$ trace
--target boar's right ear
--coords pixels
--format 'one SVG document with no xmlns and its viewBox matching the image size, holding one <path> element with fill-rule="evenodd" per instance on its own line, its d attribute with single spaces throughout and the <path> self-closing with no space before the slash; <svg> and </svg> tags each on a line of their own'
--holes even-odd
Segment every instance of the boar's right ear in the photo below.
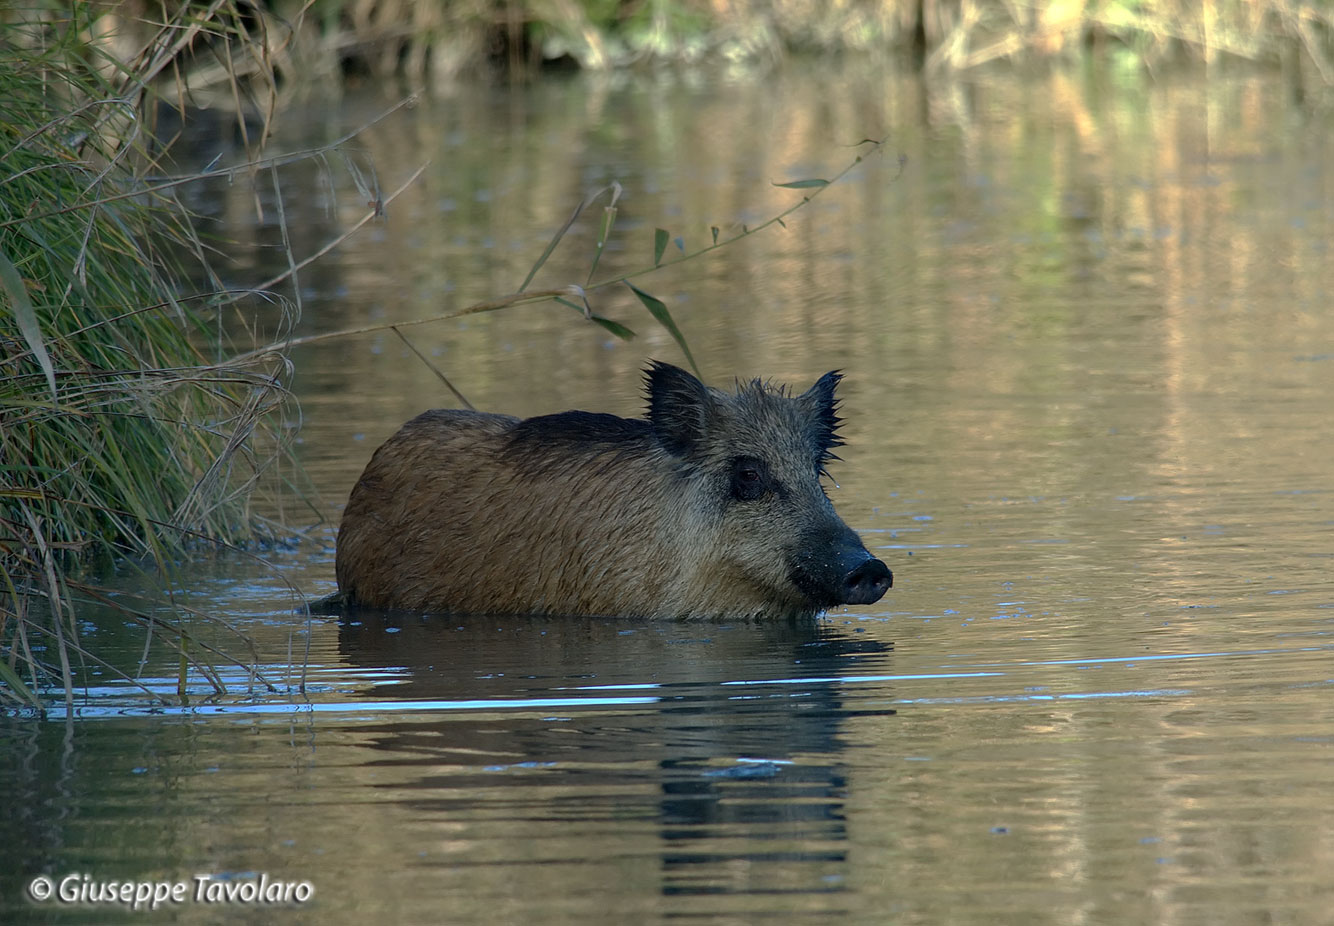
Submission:
<svg viewBox="0 0 1334 926">
<path fill-rule="evenodd" d="M 699 443 L 705 435 L 710 414 L 711 399 L 706 388 L 701 382 L 685 370 L 661 361 L 652 361 L 645 374 L 645 381 L 648 403 L 648 418 L 655 434 L 665 449 L 674 456 L 683 456 Z"/>
<path fill-rule="evenodd" d="M 823 376 L 805 393 L 797 399 L 805 405 L 811 420 L 810 435 L 816 451 L 820 455 L 822 464 L 836 458 L 831 452 L 832 448 L 842 446 L 844 442 L 838 435 L 838 428 L 843 419 L 837 414 L 839 402 L 834 392 L 843 378 L 841 371 L 831 371 Z"/>
</svg>

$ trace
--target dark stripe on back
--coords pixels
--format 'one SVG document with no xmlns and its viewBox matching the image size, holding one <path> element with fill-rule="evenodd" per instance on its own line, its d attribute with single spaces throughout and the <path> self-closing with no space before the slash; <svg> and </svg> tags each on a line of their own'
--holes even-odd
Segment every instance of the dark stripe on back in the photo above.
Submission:
<svg viewBox="0 0 1334 926">
<path fill-rule="evenodd" d="M 646 420 L 624 418 L 610 414 L 579 411 L 578 410 L 524 419 L 510 430 L 502 454 L 518 463 L 544 469 L 610 453 L 618 456 L 650 453 L 654 443 L 650 425 Z"/>
</svg>

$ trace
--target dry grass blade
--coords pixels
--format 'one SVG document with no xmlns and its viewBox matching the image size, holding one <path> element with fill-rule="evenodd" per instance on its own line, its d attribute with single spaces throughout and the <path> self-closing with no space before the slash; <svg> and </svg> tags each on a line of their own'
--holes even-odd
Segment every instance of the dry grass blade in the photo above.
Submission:
<svg viewBox="0 0 1334 926">
<path fill-rule="evenodd" d="M 613 183 L 592 193 L 576 206 L 569 218 L 555 233 L 517 290 L 518 294 L 524 292 L 568 232 L 573 226 L 585 209 L 603 195 L 610 192 L 613 196 L 608 208 L 613 208 L 622 191 L 619 183 Z"/>
<path fill-rule="evenodd" d="M 409 339 L 395 326 L 391 326 L 390 330 L 409 348 L 418 359 L 434 373 L 465 409 L 477 411 L 471 403 L 435 365 L 413 345 Z"/>
</svg>

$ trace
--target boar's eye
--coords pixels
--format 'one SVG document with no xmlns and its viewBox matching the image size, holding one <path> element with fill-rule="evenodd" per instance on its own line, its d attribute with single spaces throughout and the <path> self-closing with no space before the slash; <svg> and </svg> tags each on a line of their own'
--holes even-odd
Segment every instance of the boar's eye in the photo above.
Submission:
<svg viewBox="0 0 1334 926">
<path fill-rule="evenodd" d="M 750 457 L 738 457 L 733 462 L 731 481 L 731 494 L 734 499 L 741 501 L 753 501 L 759 499 L 772 488 L 769 472 L 763 461 Z"/>
</svg>

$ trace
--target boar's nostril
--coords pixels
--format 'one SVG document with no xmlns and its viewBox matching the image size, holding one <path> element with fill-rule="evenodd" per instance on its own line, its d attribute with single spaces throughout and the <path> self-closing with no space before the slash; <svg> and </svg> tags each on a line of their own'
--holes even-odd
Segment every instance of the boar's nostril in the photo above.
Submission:
<svg viewBox="0 0 1334 926">
<path fill-rule="evenodd" d="M 884 563 L 877 559 L 868 559 L 847 575 L 843 581 L 844 603 L 851 604 L 870 604 L 879 600 L 892 585 L 892 573 Z"/>
</svg>

